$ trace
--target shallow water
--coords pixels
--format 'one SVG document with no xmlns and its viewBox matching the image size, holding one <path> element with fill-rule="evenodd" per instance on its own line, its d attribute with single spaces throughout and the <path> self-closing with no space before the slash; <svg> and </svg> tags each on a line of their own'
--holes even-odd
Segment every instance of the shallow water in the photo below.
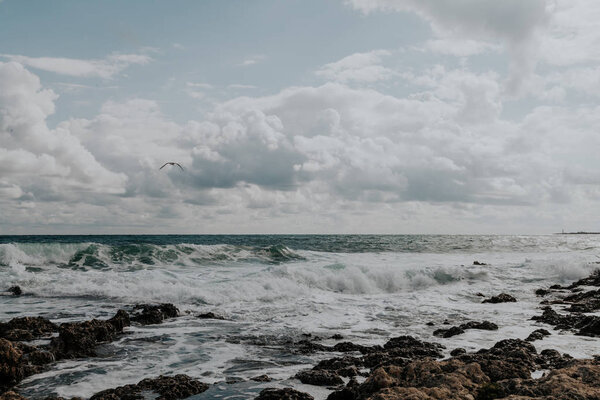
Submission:
<svg viewBox="0 0 600 400">
<path fill-rule="evenodd" d="M 534 289 L 579 279 L 597 268 L 600 238 L 595 235 L 500 236 L 167 236 L 60 236 L 0 237 L 0 282 L 7 287 L 19 284 L 27 295 L 19 297 L 0 296 L 0 321 L 23 315 L 42 315 L 56 322 L 111 317 L 118 309 L 138 303 L 174 302 L 183 315 L 159 325 L 127 328 L 119 340 L 102 347 L 100 357 L 59 362 L 50 371 L 27 378 L 21 385 L 22 393 L 36 398 L 51 394 L 88 397 L 95 392 L 163 374 L 184 373 L 210 383 L 233 379 L 246 379 L 266 373 L 278 381 L 267 384 L 252 382 L 216 385 L 197 398 L 249 398 L 266 386 L 291 385 L 325 399 L 327 390 L 303 385 L 289 377 L 331 354 L 294 355 L 290 350 L 290 342 L 301 340 L 304 333 L 324 337 L 323 344 L 334 344 L 333 333 L 359 344 L 383 344 L 389 337 L 407 334 L 446 345 L 448 354 L 456 346 L 472 350 L 491 346 L 498 340 L 510 337 L 524 338 L 533 330 L 542 326 L 529 319 L 541 313 Z M 534 343 L 538 350 L 551 347 L 579 358 L 597 354 L 597 340 L 554 331 L 552 336 Z M 470 320 L 489 320 L 499 325 L 499 331 L 471 331 L 445 340 L 431 335 L 445 319 L 455 325 Z M 518 298 L 518 303 L 482 304 L 478 292 L 490 296 L 504 291 Z M 226 316 L 226 321 L 197 319 L 196 314 L 211 311 Z M 472 265 L 475 259 L 488 265 Z"/>
</svg>

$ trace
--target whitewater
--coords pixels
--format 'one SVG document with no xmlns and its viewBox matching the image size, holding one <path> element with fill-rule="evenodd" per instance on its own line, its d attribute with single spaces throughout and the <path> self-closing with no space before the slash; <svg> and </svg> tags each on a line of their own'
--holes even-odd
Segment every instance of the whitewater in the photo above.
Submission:
<svg viewBox="0 0 600 400">
<path fill-rule="evenodd" d="M 536 328 L 551 328 L 530 319 L 541 312 L 535 289 L 571 282 L 588 275 L 600 266 L 600 235 L 482 236 L 426 235 L 198 235 L 139 235 L 135 236 L 0 236 L 0 292 L 16 284 L 22 288 L 24 296 L 0 296 L 0 322 L 19 316 L 43 316 L 57 323 L 113 316 L 118 309 L 144 303 L 172 303 L 180 309 L 181 317 L 166 320 L 161 325 L 131 326 L 119 340 L 103 346 L 99 357 L 57 362 L 49 371 L 25 379 L 18 388 L 25 396 L 37 398 L 49 395 L 88 397 L 101 390 L 164 374 L 184 373 L 210 383 L 222 382 L 194 398 L 250 398 L 267 386 L 291 386 L 325 399 L 326 390 L 304 385 L 291 378 L 297 371 L 310 367 L 328 355 L 295 353 L 290 344 L 306 338 L 321 338 L 320 344 L 334 344 L 333 335 L 341 335 L 345 340 L 364 345 L 382 344 L 392 336 L 407 335 L 445 345 L 447 353 L 460 346 L 469 351 L 489 347 L 503 338 L 524 338 Z M 584 359 L 598 353 L 595 339 L 557 331 L 535 345 L 538 349 L 553 348 Z M 486 319 L 499 325 L 498 331 L 469 330 L 465 334 L 449 338 L 434 337 L 432 331 L 447 321 L 453 325 Z M 517 298 L 517 303 L 482 304 L 482 294 L 487 297 L 504 292 Z M 276 381 L 266 384 L 247 380 L 266 373 Z M 224 316 L 226 320 L 200 319 L 196 315 L 211 312 Z"/>
</svg>

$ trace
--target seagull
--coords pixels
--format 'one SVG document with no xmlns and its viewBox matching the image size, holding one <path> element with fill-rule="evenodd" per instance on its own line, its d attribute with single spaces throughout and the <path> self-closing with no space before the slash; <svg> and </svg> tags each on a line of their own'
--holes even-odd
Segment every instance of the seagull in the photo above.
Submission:
<svg viewBox="0 0 600 400">
<path fill-rule="evenodd" d="M 173 165 L 174 167 L 174 165 L 178 166 L 183 172 L 184 168 L 178 163 L 174 162 L 166 162 L 166 163 L 162 165 L 159 169 L 160 170 L 166 166 L 169 165 Z"/>
</svg>

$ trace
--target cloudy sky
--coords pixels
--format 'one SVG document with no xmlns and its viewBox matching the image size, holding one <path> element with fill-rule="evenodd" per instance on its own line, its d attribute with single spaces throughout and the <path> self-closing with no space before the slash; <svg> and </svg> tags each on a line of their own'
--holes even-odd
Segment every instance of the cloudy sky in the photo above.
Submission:
<svg viewBox="0 0 600 400">
<path fill-rule="evenodd" d="M 550 233 L 562 230 L 600 230 L 600 2 L 594 0 L 222 0 L 42 1 L 0 0 L 0 234 L 52 233 Z M 180 162 L 184 169 L 159 166 L 168 161 Z"/>
</svg>

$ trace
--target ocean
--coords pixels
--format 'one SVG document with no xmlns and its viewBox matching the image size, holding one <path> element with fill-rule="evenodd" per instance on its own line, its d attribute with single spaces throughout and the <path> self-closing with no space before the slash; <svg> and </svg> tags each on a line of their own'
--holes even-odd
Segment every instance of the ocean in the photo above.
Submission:
<svg viewBox="0 0 600 400">
<path fill-rule="evenodd" d="M 214 384 L 196 399 L 222 398 L 235 399 L 253 398 L 264 386 L 291 386 L 320 398 L 327 397 L 327 389 L 302 384 L 290 378 L 300 370 L 311 367 L 331 354 L 298 354 L 291 344 L 309 338 L 325 345 L 336 344 L 335 334 L 360 345 L 382 344 L 392 336 L 407 335 L 445 345 L 447 353 L 460 346 L 469 351 L 485 348 L 504 338 L 524 338 L 536 328 L 552 329 L 530 319 L 542 312 L 534 290 L 556 284 L 566 284 L 590 274 L 600 263 L 600 235 L 482 236 L 420 235 L 112 235 L 104 236 L 0 236 L 0 292 L 16 284 L 22 288 L 24 296 L 0 296 L 0 322 L 19 316 L 43 316 L 57 323 L 111 317 L 120 309 L 139 304 L 174 303 L 182 314 L 159 325 L 131 326 L 117 341 L 101 346 L 98 357 L 61 361 L 42 374 L 27 377 L 18 388 L 27 397 L 39 398 L 49 395 L 90 397 L 95 392 L 163 374 L 186 374 Z M 556 332 L 535 344 L 537 349 L 553 348 L 584 359 L 598 353 L 596 339 L 563 332 Z M 498 324 L 498 331 L 469 330 L 464 334 L 449 338 L 434 337 L 432 332 L 448 320 L 452 325 L 487 320 Z M 504 292 L 517 298 L 517 303 L 483 304 L 481 294 L 487 297 Z M 275 380 L 264 384 L 247 379 L 266 373 Z M 208 311 L 223 316 L 224 320 L 197 318 Z"/>
</svg>

